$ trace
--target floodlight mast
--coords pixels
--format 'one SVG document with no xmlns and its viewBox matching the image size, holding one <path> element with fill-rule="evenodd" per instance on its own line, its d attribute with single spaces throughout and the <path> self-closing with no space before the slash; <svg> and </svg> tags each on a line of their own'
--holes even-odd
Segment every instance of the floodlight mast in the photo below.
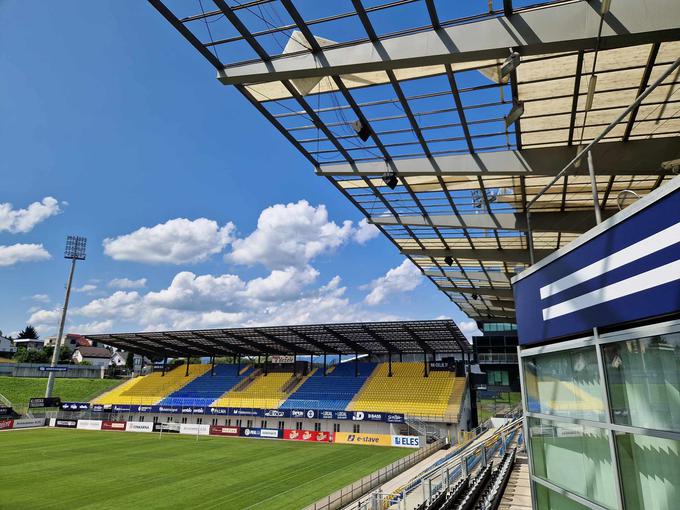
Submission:
<svg viewBox="0 0 680 510">
<path fill-rule="evenodd" d="M 64 305 L 63 307 L 58 334 L 54 348 L 50 367 L 55 367 L 58 363 L 66 317 L 76 262 L 78 260 L 85 260 L 87 238 L 79 236 L 67 236 L 64 258 L 72 260 L 70 271 L 67 283 Z M 55 371 L 49 371 L 45 397 L 51 397 L 54 385 Z"/>
</svg>

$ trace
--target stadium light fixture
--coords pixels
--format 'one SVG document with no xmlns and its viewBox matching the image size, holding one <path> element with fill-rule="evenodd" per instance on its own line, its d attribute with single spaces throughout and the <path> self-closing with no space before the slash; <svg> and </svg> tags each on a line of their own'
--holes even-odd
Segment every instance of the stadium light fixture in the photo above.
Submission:
<svg viewBox="0 0 680 510">
<path fill-rule="evenodd" d="M 453 259 L 451 256 L 447 256 L 444 258 L 444 262 L 449 266 L 452 266 L 453 264 Z"/>
<path fill-rule="evenodd" d="M 500 75 L 502 81 L 508 76 L 519 66 L 520 62 L 520 54 L 516 52 L 512 52 L 506 59 L 503 63 L 500 70 Z"/>
<path fill-rule="evenodd" d="M 384 174 L 383 173 L 382 179 L 386 186 L 387 185 L 390 189 L 394 190 L 398 184 L 398 180 L 397 175 L 393 172 L 388 172 Z"/>
<path fill-rule="evenodd" d="M 362 141 L 367 141 L 370 135 L 370 129 L 367 125 L 363 124 L 361 120 L 357 120 L 352 123 L 352 127 Z"/>
<path fill-rule="evenodd" d="M 505 123 L 507 129 L 522 116 L 524 112 L 524 106 L 523 102 L 519 101 L 514 103 L 509 113 L 505 118 Z"/>
<path fill-rule="evenodd" d="M 63 335 L 66 317 L 70 296 L 75 267 L 77 260 L 85 260 L 86 256 L 86 252 L 87 238 L 80 236 L 70 236 L 67 236 L 64 254 L 64 258 L 72 260 L 69 276 L 67 282 L 65 298 L 61 316 L 59 329 L 52 356 L 51 367 L 55 367 L 58 361 Z M 49 371 L 45 397 L 50 397 L 53 392 L 55 371 Z"/>
</svg>

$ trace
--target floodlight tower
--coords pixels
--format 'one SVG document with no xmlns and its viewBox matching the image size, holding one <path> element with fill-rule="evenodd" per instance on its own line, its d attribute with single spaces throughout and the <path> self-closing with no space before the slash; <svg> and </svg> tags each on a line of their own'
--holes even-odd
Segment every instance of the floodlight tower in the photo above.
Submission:
<svg viewBox="0 0 680 510">
<path fill-rule="evenodd" d="M 85 260 L 86 256 L 86 248 L 87 238 L 79 236 L 67 236 L 64 258 L 72 260 L 70 271 L 67 283 L 64 305 L 63 307 L 58 334 L 51 362 L 51 367 L 55 367 L 59 359 L 60 351 L 68 306 L 76 262 L 78 260 Z M 53 389 L 55 375 L 53 370 L 48 373 L 48 380 L 45 397 L 50 397 Z"/>
</svg>

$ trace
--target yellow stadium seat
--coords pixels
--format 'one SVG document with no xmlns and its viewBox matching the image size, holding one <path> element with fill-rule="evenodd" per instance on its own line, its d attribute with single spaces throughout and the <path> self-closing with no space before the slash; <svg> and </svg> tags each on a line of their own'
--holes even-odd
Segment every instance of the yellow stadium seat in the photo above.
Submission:
<svg viewBox="0 0 680 510">
<path fill-rule="evenodd" d="M 189 368 L 189 375 L 185 376 L 187 366 L 181 366 L 169 371 L 163 376 L 158 372 L 132 379 L 115 388 L 111 391 L 92 401 L 96 404 L 118 404 L 141 405 L 152 405 L 158 403 L 164 398 L 210 370 L 210 365 L 192 364 Z"/>
<path fill-rule="evenodd" d="M 298 382 L 287 392 L 283 391 L 284 386 L 290 381 L 293 376 L 293 372 L 272 372 L 267 375 L 261 373 L 242 391 L 231 390 L 223 395 L 211 404 L 216 407 L 247 408 L 272 409 L 276 409 L 310 376 L 314 373 L 314 369 L 305 376 L 300 378 Z"/>
<path fill-rule="evenodd" d="M 349 405 L 347 410 L 357 410 L 381 412 L 391 412 L 422 416 L 435 416 L 442 417 L 452 411 L 449 407 L 452 402 L 460 404 L 465 378 L 456 378 L 452 372 L 444 371 L 430 371 L 429 377 L 423 377 L 424 364 L 416 362 L 394 362 L 392 366 L 393 377 L 388 377 L 389 369 L 388 363 L 381 363 L 375 370 Z M 456 402 L 454 395 L 454 387 L 459 391 L 460 396 Z"/>
</svg>

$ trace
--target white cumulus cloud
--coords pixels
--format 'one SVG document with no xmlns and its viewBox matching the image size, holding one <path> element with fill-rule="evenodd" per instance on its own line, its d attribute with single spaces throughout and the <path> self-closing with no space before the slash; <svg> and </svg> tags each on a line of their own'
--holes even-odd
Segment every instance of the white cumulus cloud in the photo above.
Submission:
<svg viewBox="0 0 680 510">
<path fill-rule="evenodd" d="M 263 210 L 258 220 L 257 228 L 246 238 L 233 240 L 232 252 L 226 255 L 226 260 L 239 264 L 249 265 L 262 264 L 268 268 L 281 269 L 292 266 L 302 267 L 321 254 L 331 252 L 347 241 L 353 233 L 352 222 L 348 220 L 339 225 L 329 220 L 326 208 L 323 204 L 316 207 L 312 206 L 305 199 L 294 203 L 274 205 Z"/>
<path fill-rule="evenodd" d="M 359 222 L 358 226 L 355 230 L 353 236 L 354 240 L 358 243 L 363 245 L 370 240 L 378 236 L 380 232 L 378 228 L 374 225 L 368 222 L 369 221 L 365 218 Z"/>
<path fill-rule="evenodd" d="M 42 244 L 15 244 L 6 246 L 0 245 L 0 266 L 9 266 L 21 262 L 34 262 L 47 260 L 51 258 L 50 254 L 45 249 Z"/>
<path fill-rule="evenodd" d="M 37 302 L 47 303 L 51 300 L 47 294 L 35 294 L 30 297 L 30 299 Z"/>
<path fill-rule="evenodd" d="M 81 286 L 74 288 L 74 292 L 85 293 L 90 293 L 96 290 L 97 286 L 94 284 L 85 284 Z"/>
<path fill-rule="evenodd" d="M 152 263 L 180 264 L 187 263 L 195 263 L 204 261 L 214 254 L 220 253 L 231 240 L 231 234 L 235 226 L 229 222 L 221 228 L 216 221 L 203 218 L 192 220 L 184 218 L 177 218 L 151 227 L 143 227 L 131 233 L 112 238 L 106 238 L 103 243 L 105 254 L 116 260 Z"/>
<path fill-rule="evenodd" d="M 135 289 L 144 288 L 147 283 L 147 278 L 142 278 L 134 280 L 127 278 L 116 278 L 109 281 L 108 286 L 112 288 L 125 289 Z"/>
<path fill-rule="evenodd" d="M 14 209 L 12 203 L 0 203 L 0 231 L 8 231 L 12 233 L 23 233 L 31 231 L 35 226 L 48 218 L 61 212 L 59 202 L 54 198 L 49 196 L 44 198 L 41 202 L 33 202 L 25 209 Z"/>
<path fill-rule="evenodd" d="M 406 259 L 398 266 L 389 270 L 385 275 L 370 282 L 370 283 L 364 287 L 371 290 L 364 299 L 365 303 L 372 306 L 377 305 L 385 301 L 391 295 L 410 291 L 416 288 L 422 282 L 422 275 L 420 271 L 410 260 Z"/>
<path fill-rule="evenodd" d="M 473 320 L 464 320 L 457 324 L 459 328 L 462 333 L 469 337 L 479 332 L 476 322 Z"/>
</svg>

